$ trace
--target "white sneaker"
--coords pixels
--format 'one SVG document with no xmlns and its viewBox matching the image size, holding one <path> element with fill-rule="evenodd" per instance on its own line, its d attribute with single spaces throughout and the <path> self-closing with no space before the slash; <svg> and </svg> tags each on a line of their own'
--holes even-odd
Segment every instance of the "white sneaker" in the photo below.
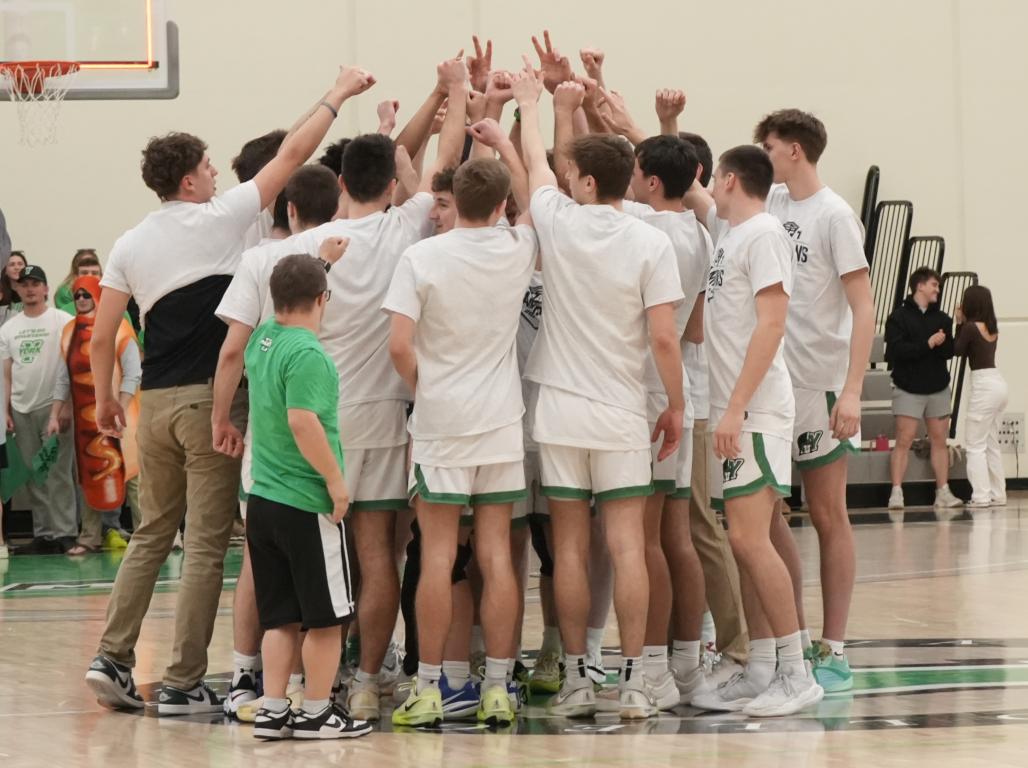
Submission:
<svg viewBox="0 0 1028 768">
<path fill-rule="evenodd" d="M 380 716 L 380 694 L 378 686 L 359 683 L 355 682 L 349 689 L 346 708 L 352 719 L 371 722 L 379 720 Z"/>
<path fill-rule="evenodd" d="M 383 695 L 387 695 L 391 694 L 395 685 L 402 674 L 402 658 L 397 643 L 391 640 L 381 667 L 380 672 L 379 692 Z"/>
<path fill-rule="evenodd" d="M 993 498 L 990 502 L 990 507 L 1005 507 L 1007 504 L 1007 499 L 1005 496 L 1001 498 Z"/>
<path fill-rule="evenodd" d="M 586 660 L 586 674 L 597 688 L 605 685 L 607 678 L 607 672 L 604 666 L 602 656 L 598 654 L 594 655 L 587 655 Z"/>
<path fill-rule="evenodd" d="M 810 674 L 790 676 L 780 672 L 765 692 L 755 698 L 741 710 L 744 714 L 754 717 L 775 717 L 791 715 L 820 702 L 824 695 L 824 690 Z"/>
<path fill-rule="evenodd" d="M 674 676 L 670 670 L 666 670 L 655 677 L 646 677 L 646 683 L 650 688 L 657 710 L 671 710 L 681 702 L 681 697 Z"/>
<path fill-rule="evenodd" d="M 935 509 L 954 508 L 964 506 L 964 502 L 953 494 L 948 485 L 946 485 L 937 490 L 934 505 Z"/>
<path fill-rule="evenodd" d="M 698 666 L 693 670 L 680 674 L 672 670 L 674 682 L 679 695 L 680 704 L 689 704 L 694 697 L 700 694 L 711 692 L 712 687 L 702 666 Z"/>
<path fill-rule="evenodd" d="M 644 719 L 658 715 L 658 705 L 654 690 L 644 676 L 634 676 L 631 681 L 622 684 L 619 693 L 619 715 L 622 720 L 633 720 Z M 669 682 L 672 688 L 674 687 L 673 677 Z M 677 690 L 675 690 L 675 698 L 677 704 Z"/>
<path fill-rule="evenodd" d="M 889 498 L 888 509 L 893 510 L 901 510 L 905 508 L 904 497 L 902 487 L 898 486 L 893 488 Z"/>
<path fill-rule="evenodd" d="M 392 692 L 392 697 L 394 705 L 402 705 L 409 697 L 411 692 L 416 685 L 416 676 L 397 681 Z"/>
<path fill-rule="evenodd" d="M 984 509 L 989 508 L 993 506 L 993 502 L 986 500 L 975 500 L 973 499 L 966 503 L 966 508 L 977 509 Z"/>
<path fill-rule="evenodd" d="M 717 661 L 711 666 L 709 670 L 705 670 L 709 689 L 712 690 L 730 679 L 734 676 L 744 671 L 744 666 L 728 656 L 719 655 Z"/>
<path fill-rule="evenodd" d="M 741 711 L 752 701 L 767 690 L 749 678 L 745 671 L 738 673 L 712 691 L 696 695 L 690 700 L 690 705 L 695 708 L 716 711 Z"/>
<path fill-rule="evenodd" d="M 573 689 L 566 680 L 560 691 L 548 702 L 547 709 L 549 714 L 571 718 L 593 717 L 596 712 L 596 701 L 595 692 L 590 684 Z"/>
</svg>

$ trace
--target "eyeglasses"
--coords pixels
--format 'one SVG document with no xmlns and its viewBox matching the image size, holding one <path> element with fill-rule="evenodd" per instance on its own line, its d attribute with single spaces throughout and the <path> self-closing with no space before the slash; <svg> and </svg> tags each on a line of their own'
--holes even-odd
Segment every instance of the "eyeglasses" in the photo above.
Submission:
<svg viewBox="0 0 1028 768">
<path fill-rule="evenodd" d="M 92 295 L 86 291 L 82 290 L 74 293 L 74 299 L 77 300 L 84 299 L 93 299 Z"/>
</svg>

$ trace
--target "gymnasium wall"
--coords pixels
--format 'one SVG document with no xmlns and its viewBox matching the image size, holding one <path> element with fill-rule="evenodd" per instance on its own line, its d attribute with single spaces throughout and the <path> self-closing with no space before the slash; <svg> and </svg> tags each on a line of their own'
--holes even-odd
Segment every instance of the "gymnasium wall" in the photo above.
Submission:
<svg viewBox="0 0 1028 768">
<path fill-rule="evenodd" d="M 1028 58 L 1022 32 L 1028 28 L 1028 3 L 1016 0 L 870 0 L 825 3 L 818 0 L 719 3 L 664 0 L 628 4 L 606 0 L 524 0 L 512 3 L 465 0 L 387 3 L 365 0 L 271 2 L 254 0 L 245 4 L 170 0 L 171 16 L 181 25 L 182 95 L 172 102 L 70 102 L 62 108 L 59 145 L 34 150 L 19 148 L 13 106 L 0 102 L 0 202 L 16 245 L 60 280 L 75 249 L 90 246 L 106 255 L 117 236 L 158 203 L 138 177 L 139 150 L 149 136 L 173 129 L 192 131 L 207 140 L 224 190 L 234 183 L 228 162 L 244 140 L 275 127 L 286 127 L 332 83 L 337 64 L 359 62 L 380 80 L 372 92 L 343 108 L 333 138 L 376 128 L 375 103 L 388 97 L 401 100 L 400 122 L 411 115 L 434 82 L 434 63 L 469 45 L 472 31 L 494 39 L 494 66 L 515 68 L 531 49 L 530 36 L 548 26 L 556 45 L 577 64 L 577 49 L 593 44 L 607 51 L 607 83 L 623 92 L 639 122 L 656 131 L 652 94 L 660 87 L 681 87 L 689 94 L 683 126 L 706 135 L 716 151 L 751 140 L 752 125 L 767 111 L 789 105 L 814 111 L 826 122 L 831 140 L 821 166 L 824 179 L 858 208 L 866 169 L 872 162 L 882 168 L 881 197 L 914 201 L 914 234 L 937 234 L 947 238 L 947 269 L 973 269 L 995 291 L 1003 332 L 998 363 L 1011 384 L 1010 412 L 1028 411 L 1028 310 L 1023 299 L 1028 274 L 1021 235 L 1028 157 L 1021 146 L 1028 105 L 1023 97 Z M 1022 455 L 1021 477 L 1028 475 L 1028 456 Z"/>
</svg>

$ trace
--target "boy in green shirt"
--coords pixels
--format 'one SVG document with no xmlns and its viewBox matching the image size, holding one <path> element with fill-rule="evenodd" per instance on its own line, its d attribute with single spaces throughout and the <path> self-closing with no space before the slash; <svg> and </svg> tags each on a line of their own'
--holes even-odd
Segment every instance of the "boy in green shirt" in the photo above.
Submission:
<svg viewBox="0 0 1028 768">
<path fill-rule="evenodd" d="M 338 373 L 317 339 L 328 292 L 325 261 L 305 255 L 290 255 L 278 261 L 269 284 L 276 315 L 254 331 L 244 355 L 248 373 L 253 441 L 253 485 L 248 507 L 247 540 L 254 573 L 258 612 L 264 635 L 263 645 L 265 697 L 255 721 L 254 737 L 266 739 L 298 738 L 309 739 L 351 738 L 371 732 L 369 723 L 353 720 L 329 701 L 341 644 L 340 626 L 348 621 L 354 609 L 342 522 L 349 504 L 337 423 Z M 306 685 L 303 709 L 292 713 L 285 692 L 302 627 L 308 631 L 302 651 Z"/>
</svg>

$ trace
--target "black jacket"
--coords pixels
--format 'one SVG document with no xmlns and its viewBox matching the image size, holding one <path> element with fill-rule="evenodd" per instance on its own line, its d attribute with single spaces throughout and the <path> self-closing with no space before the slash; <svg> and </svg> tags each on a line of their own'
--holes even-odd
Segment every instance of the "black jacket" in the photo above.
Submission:
<svg viewBox="0 0 1028 768">
<path fill-rule="evenodd" d="M 887 320 L 885 332 L 885 359 L 891 365 L 893 382 L 897 387 L 913 394 L 932 394 L 943 390 L 951 383 L 947 362 L 954 356 L 953 321 L 951 317 L 940 310 L 938 304 L 931 304 L 924 313 L 909 295 L 902 305 L 895 310 Z M 947 334 L 944 343 L 934 348 L 929 348 L 928 339 L 941 329 Z"/>
</svg>

